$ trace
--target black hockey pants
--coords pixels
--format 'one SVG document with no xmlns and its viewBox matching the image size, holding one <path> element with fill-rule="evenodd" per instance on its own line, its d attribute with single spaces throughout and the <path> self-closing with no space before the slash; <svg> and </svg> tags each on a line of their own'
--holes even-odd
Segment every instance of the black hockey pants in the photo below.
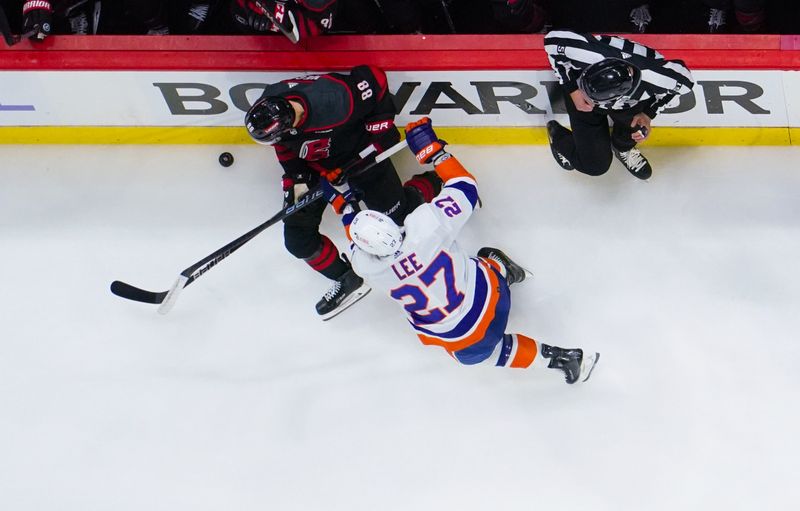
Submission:
<svg viewBox="0 0 800 511">
<path fill-rule="evenodd" d="M 413 189 L 404 188 L 391 161 L 387 159 L 366 172 L 349 180 L 350 186 L 358 197 L 362 199 L 368 208 L 385 213 L 401 226 L 406 215 L 423 201 Z M 318 200 L 284 219 L 284 242 L 288 251 L 297 258 L 308 260 L 314 257 L 327 243 L 319 231 L 323 215 L 328 205 L 324 200 Z M 326 265 L 316 269 L 330 278 L 335 278 L 336 275 L 327 275 Z M 308 183 L 312 189 L 318 182 Z M 334 274 L 339 273 L 338 264 L 336 269 L 332 270 Z"/>
<path fill-rule="evenodd" d="M 636 143 L 631 137 L 632 129 L 630 125 L 634 116 L 642 111 L 644 105 L 638 105 L 630 109 L 617 111 L 595 109 L 590 112 L 582 112 L 577 110 L 569 94 L 564 92 L 566 109 L 568 113 L 572 132 L 571 136 L 565 136 L 554 141 L 555 148 L 567 158 L 578 171 L 590 175 L 600 175 L 605 173 L 610 167 L 612 160 L 612 145 L 620 151 L 626 151 L 634 147 Z M 609 130 L 609 117 L 612 121 L 613 127 Z"/>
</svg>

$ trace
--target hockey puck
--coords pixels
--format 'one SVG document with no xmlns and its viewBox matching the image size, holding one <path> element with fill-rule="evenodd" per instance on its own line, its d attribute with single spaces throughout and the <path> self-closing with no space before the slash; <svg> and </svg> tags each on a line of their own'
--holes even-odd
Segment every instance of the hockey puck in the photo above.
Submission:
<svg viewBox="0 0 800 511">
<path fill-rule="evenodd" d="M 218 159 L 220 164 L 224 167 L 229 167 L 233 164 L 234 160 L 234 159 L 233 155 L 229 152 L 224 152 L 220 154 L 219 159 Z"/>
</svg>

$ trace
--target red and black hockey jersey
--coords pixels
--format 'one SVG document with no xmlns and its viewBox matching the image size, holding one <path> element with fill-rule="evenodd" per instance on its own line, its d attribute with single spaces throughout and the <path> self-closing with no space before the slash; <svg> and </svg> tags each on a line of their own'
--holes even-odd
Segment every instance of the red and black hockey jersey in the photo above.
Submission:
<svg viewBox="0 0 800 511">
<path fill-rule="evenodd" d="M 373 143 L 379 153 L 400 141 L 400 134 L 394 124 L 394 118 L 397 112 L 387 85 L 386 74 L 377 67 L 363 65 L 353 68 L 349 74 L 335 73 L 305 76 L 291 79 L 267 86 L 262 96 L 279 96 L 302 105 L 304 113 L 299 123 L 297 135 L 284 137 L 275 147 L 278 158 L 288 175 L 295 176 L 308 175 L 310 171 L 333 170 L 355 159 L 360 152 Z"/>
</svg>

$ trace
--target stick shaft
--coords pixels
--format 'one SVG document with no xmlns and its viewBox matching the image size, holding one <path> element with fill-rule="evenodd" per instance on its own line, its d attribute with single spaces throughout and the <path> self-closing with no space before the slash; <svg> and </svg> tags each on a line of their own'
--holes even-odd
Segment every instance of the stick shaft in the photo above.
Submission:
<svg viewBox="0 0 800 511">
<path fill-rule="evenodd" d="M 135 300 L 161 304 L 158 310 L 162 315 L 170 311 L 182 290 L 266 229 L 323 197 L 322 184 L 304 195 L 295 203 L 281 210 L 266 221 L 190 266 L 183 270 L 174 284 L 167 292 L 156 293 L 143 290 L 122 282 L 115 282 L 111 291 L 120 296 Z M 345 168 L 351 168 L 362 163 L 367 158 L 371 158 L 371 162 L 357 172 L 362 173 L 390 157 L 406 147 L 406 141 L 403 140 L 379 154 L 371 153 L 348 164 Z"/>
<path fill-rule="evenodd" d="M 207 256 L 180 273 L 188 279 L 185 285 L 190 284 L 221 261 L 269 227 L 322 198 L 323 194 L 321 187 L 317 187 L 304 195 L 295 203 L 280 211 L 263 223 Z M 406 142 L 403 140 L 374 157 L 373 161 L 358 171 L 362 173 L 395 154 L 406 147 Z M 346 166 L 351 167 L 358 165 L 364 159 L 359 159 Z"/>
</svg>

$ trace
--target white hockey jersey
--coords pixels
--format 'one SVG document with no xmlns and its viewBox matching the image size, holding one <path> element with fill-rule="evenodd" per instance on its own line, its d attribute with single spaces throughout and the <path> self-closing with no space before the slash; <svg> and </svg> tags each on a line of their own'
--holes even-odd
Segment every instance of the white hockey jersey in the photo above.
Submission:
<svg viewBox="0 0 800 511">
<path fill-rule="evenodd" d="M 392 256 L 380 258 L 352 246 L 351 260 L 354 270 L 374 288 L 383 291 L 400 304 L 407 313 L 409 321 L 423 343 L 442 346 L 451 353 L 470 346 L 482 340 L 495 314 L 495 306 L 499 298 L 499 277 L 489 261 L 470 257 L 459 246 L 455 239 L 479 203 L 476 181 L 454 157 L 439 163 L 436 169 L 444 181 L 444 188 L 432 201 L 418 207 L 405 219 L 405 236 L 401 248 Z"/>
</svg>

